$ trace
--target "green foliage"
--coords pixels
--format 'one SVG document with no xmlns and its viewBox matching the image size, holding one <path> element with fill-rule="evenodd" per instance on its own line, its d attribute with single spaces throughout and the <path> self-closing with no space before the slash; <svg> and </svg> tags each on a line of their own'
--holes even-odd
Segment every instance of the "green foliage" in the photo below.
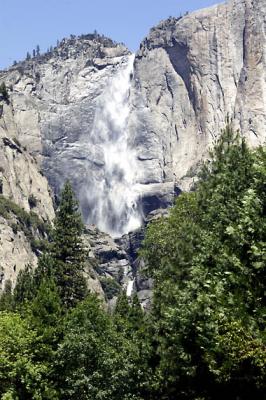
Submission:
<svg viewBox="0 0 266 400">
<path fill-rule="evenodd" d="M 100 282 L 104 291 L 105 295 L 107 299 L 108 300 L 112 299 L 115 296 L 120 292 L 121 288 L 121 287 L 117 281 L 115 279 L 107 277 L 100 277 Z"/>
<path fill-rule="evenodd" d="M 14 306 L 12 292 L 12 284 L 10 280 L 7 280 L 5 283 L 4 289 L 0 296 L 0 311 L 12 311 Z"/>
<path fill-rule="evenodd" d="M 62 399 L 71 399 L 90 400 L 88 399 L 114 400 L 145 399 L 141 396 L 145 389 L 145 361 L 141 355 L 138 345 L 128 339 L 122 334 L 117 332 L 110 317 L 102 308 L 98 300 L 92 296 L 88 296 L 86 300 L 78 305 L 70 314 L 64 329 L 66 333 L 62 343 L 60 344 L 57 355 L 58 371 L 59 375 L 62 379 L 59 384 L 62 392 Z"/>
<path fill-rule="evenodd" d="M 14 293 L 14 298 L 17 305 L 33 299 L 41 283 L 42 279 L 46 276 L 53 278 L 58 289 L 62 304 L 66 308 L 72 307 L 86 296 L 87 290 L 85 278 L 83 276 L 84 263 L 86 259 L 87 254 L 82 241 L 83 225 L 74 194 L 69 183 L 66 184 L 62 192 L 60 206 L 56 213 L 56 217 L 53 231 L 39 220 L 36 214 L 32 212 L 28 213 L 3 196 L 0 196 L 0 215 L 3 215 L 6 219 L 10 219 L 15 215 L 17 222 L 12 225 L 13 230 L 22 230 L 31 242 L 31 247 L 36 253 L 43 252 L 39 259 L 37 271 L 33 272 L 29 267 L 19 273 L 17 284 Z M 48 232 L 51 242 L 35 239 L 33 235 L 36 230 L 43 235 Z"/>
<path fill-rule="evenodd" d="M 28 202 L 31 209 L 37 206 L 37 201 L 36 197 L 32 194 L 31 194 L 28 199 Z"/>
<path fill-rule="evenodd" d="M 141 305 L 138 298 L 137 293 L 134 293 L 131 303 L 130 308 L 128 315 L 127 322 L 129 324 L 131 332 L 135 333 L 137 332 L 144 327 L 144 313 L 141 307 Z"/>
<path fill-rule="evenodd" d="M 29 399 L 40 400 L 45 399 L 54 400 L 58 398 L 52 385 L 48 378 L 49 374 L 49 365 L 38 361 L 38 355 L 42 346 L 38 338 L 37 332 L 29 327 L 28 322 L 22 319 L 18 314 L 5 312 L 0 312 L 0 393 L 1 399 Z"/>
<path fill-rule="evenodd" d="M 54 281 L 52 277 L 46 277 L 42 279 L 36 295 L 32 301 L 29 308 L 29 315 L 32 323 L 31 325 L 43 336 L 45 343 L 55 342 L 57 333 L 60 329 L 60 321 L 62 314 L 61 303 L 59 295 L 58 290 Z"/>
<path fill-rule="evenodd" d="M 118 331 L 123 332 L 129 336 L 133 336 L 139 333 L 137 332 L 143 328 L 145 324 L 144 319 L 144 313 L 141 307 L 137 294 L 135 292 L 132 299 L 128 298 L 124 290 L 122 290 L 119 295 L 117 299 L 116 306 L 114 312 L 114 321 L 116 325 Z"/>
<path fill-rule="evenodd" d="M 20 207 L 15 203 L 11 200 L 7 198 L 0 194 L 0 215 L 9 220 L 13 220 L 15 216 L 16 221 L 12 223 L 12 228 L 14 232 L 22 231 L 32 245 L 32 249 L 36 251 L 36 242 L 37 244 L 35 237 L 37 231 L 39 235 L 44 237 L 49 235 L 51 229 L 49 224 L 42 221 L 37 215 L 37 214 L 31 211 L 29 213 Z"/>
<path fill-rule="evenodd" d="M 244 142 L 228 125 L 211 153 L 210 161 L 203 166 L 196 192 L 180 195 L 168 219 L 158 221 L 149 226 L 142 253 L 148 263 L 148 271 L 155 280 L 154 304 L 151 318 L 152 334 L 154 342 L 155 377 L 153 386 L 158 396 L 167 399 L 189 399 L 198 397 L 206 399 L 247 399 L 251 398 L 262 399 L 263 387 L 265 380 L 266 353 L 263 332 L 265 325 L 264 289 L 265 285 L 265 178 L 266 166 L 265 149 L 249 150 Z"/>
<path fill-rule="evenodd" d="M 266 151 L 262 148 L 252 151 L 247 148 L 245 141 L 228 126 L 214 148 L 209 160 L 202 168 L 200 178 L 195 192 L 180 195 L 168 218 L 157 220 L 149 225 L 141 254 L 147 262 L 146 274 L 154 279 L 153 307 L 150 314 L 145 315 L 135 293 L 130 299 L 122 289 L 119 294 L 113 315 L 109 315 L 101 303 L 95 296 L 87 294 L 83 271 L 86 254 L 82 240 L 83 226 L 74 195 L 69 182 L 63 189 L 50 243 L 45 243 L 35 271 L 29 266 L 19 274 L 13 296 L 8 282 L 0 300 L 0 317 L 0 399 L 107 400 L 238 400 L 263 399 L 266 378 L 265 323 L 265 303 L 266 225 L 265 217 L 266 203 Z M 0 196 L 0 214 L 8 219 L 15 215 L 18 223 L 33 228 L 38 222 L 11 202 Z M 102 280 L 110 298 L 118 294 L 119 287 L 107 278 Z M 21 314 L 10 312 L 15 309 Z"/>
<path fill-rule="evenodd" d="M 60 204 L 58 209 L 56 215 L 52 237 L 51 253 L 51 257 L 54 263 L 54 267 L 53 271 L 55 282 L 59 289 L 59 293 L 62 300 L 62 304 L 67 308 L 72 307 L 85 297 L 87 292 L 86 283 L 83 273 L 87 253 L 84 247 L 82 239 L 82 235 L 84 227 L 80 213 L 78 209 L 78 203 L 75 198 L 74 193 L 69 182 L 66 182 L 61 194 Z"/>
<path fill-rule="evenodd" d="M 37 290 L 35 283 L 34 277 L 34 273 L 31 265 L 27 265 L 24 269 L 19 272 L 17 279 L 16 285 L 14 289 L 14 293 L 13 295 L 14 301 L 17 306 L 23 305 L 25 302 L 30 301 L 35 297 Z"/>
<path fill-rule="evenodd" d="M 0 86 L 0 96 L 1 94 L 3 98 L 7 103 L 9 100 L 9 96 L 7 88 L 5 82 L 2 82 Z"/>
<path fill-rule="evenodd" d="M 130 310 L 130 306 L 127 295 L 125 290 L 121 290 L 116 303 L 115 311 L 115 315 L 116 315 L 120 317 L 125 317 L 128 315 Z"/>
</svg>

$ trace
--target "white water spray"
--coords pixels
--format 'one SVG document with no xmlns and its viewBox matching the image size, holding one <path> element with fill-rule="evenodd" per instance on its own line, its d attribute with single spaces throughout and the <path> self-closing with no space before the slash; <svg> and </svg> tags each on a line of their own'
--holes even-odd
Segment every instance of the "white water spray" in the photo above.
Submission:
<svg viewBox="0 0 266 400">
<path fill-rule="evenodd" d="M 133 290 L 134 284 L 134 280 L 130 280 L 127 285 L 127 288 L 126 293 L 127 297 L 131 297 Z"/>
<path fill-rule="evenodd" d="M 121 59 L 121 64 L 118 72 L 114 76 L 110 78 L 105 91 L 98 101 L 94 121 L 93 129 L 91 135 L 93 142 L 98 146 L 103 154 L 104 162 L 104 172 L 96 183 L 96 187 L 92 188 L 88 188 L 87 198 L 92 206 L 89 217 L 89 223 L 93 223 L 101 230 L 110 234 L 114 237 L 118 237 L 133 230 L 138 228 L 141 224 L 142 220 L 138 204 L 139 195 L 137 181 L 138 171 L 136 154 L 130 142 L 127 125 L 130 110 L 129 101 L 130 83 L 133 71 L 134 55 Z"/>
</svg>

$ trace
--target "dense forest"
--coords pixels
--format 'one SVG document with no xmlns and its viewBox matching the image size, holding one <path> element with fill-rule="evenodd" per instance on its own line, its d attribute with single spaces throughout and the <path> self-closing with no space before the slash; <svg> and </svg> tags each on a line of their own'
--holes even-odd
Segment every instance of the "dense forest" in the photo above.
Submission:
<svg viewBox="0 0 266 400">
<path fill-rule="evenodd" d="M 209 160 L 203 164 L 193 191 L 181 194 L 167 217 L 152 222 L 148 227 L 140 253 L 145 261 L 145 273 L 154 280 L 153 306 L 150 312 L 144 315 L 136 294 L 130 300 L 124 292 L 120 293 L 114 312 L 110 314 L 96 296 L 87 292 L 83 269 L 87 254 L 82 241 L 83 225 L 71 186 L 68 182 L 63 189 L 53 228 L 43 246 L 37 269 L 33 270 L 30 265 L 20 273 L 14 291 L 7 282 L 0 301 L 0 400 L 54 399 L 71 400 L 220 400 L 263 399 L 266 387 L 265 304 L 266 222 L 266 149 L 262 147 L 251 151 L 243 138 L 228 125 L 210 153 Z"/>
</svg>

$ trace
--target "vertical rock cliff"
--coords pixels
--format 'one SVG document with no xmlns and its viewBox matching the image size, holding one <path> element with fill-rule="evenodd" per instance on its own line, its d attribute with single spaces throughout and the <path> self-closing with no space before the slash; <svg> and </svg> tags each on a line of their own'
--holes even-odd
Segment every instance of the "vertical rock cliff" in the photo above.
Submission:
<svg viewBox="0 0 266 400">
<path fill-rule="evenodd" d="M 250 144 L 255 146 L 264 142 L 266 131 L 266 18 L 266 4 L 264 0 L 231 0 L 226 3 L 192 13 L 179 19 L 170 18 L 151 30 L 149 35 L 142 43 L 139 51 L 136 56 L 135 69 L 134 92 L 132 96 L 133 110 L 131 116 L 132 131 L 137 132 L 136 146 L 138 146 L 139 158 L 145 166 L 145 174 L 144 181 L 157 184 L 170 182 L 184 189 L 188 189 L 201 159 L 206 156 L 208 148 L 219 134 L 224 125 L 227 116 L 233 119 L 235 127 L 240 130 Z"/>
<path fill-rule="evenodd" d="M 21 132 L 16 120 L 18 114 L 18 110 L 14 111 L 14 104 L 0 98 L 0 109 L 1 113 L 0 122 L 0 261 L 0 290 L 4 287 L 6 280 L 10 280 L 14 282 L 20 270 L 28 264 L 35 266 L 37 263 L 37 255 L 33 248 L 33 241 L 42 238 L 44 233 L 40 231 L 44 223 L 50 223 L 54 217 L 54 211 L 51 193 L 47 180 L 43 175 L 40 166 L 36 157 L 29 153 L 25 144 L 19 140 Z"/>
</svg>

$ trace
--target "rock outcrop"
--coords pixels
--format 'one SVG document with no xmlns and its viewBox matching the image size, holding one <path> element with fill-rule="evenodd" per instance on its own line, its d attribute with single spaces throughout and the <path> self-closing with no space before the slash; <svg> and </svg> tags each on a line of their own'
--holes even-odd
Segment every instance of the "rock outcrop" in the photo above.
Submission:
<svg viewBox="0 0 266 400">
<path fill-rule="evenodd" d="M 10 281 L 13 285 L 16 281 L 18 274 L 20 270 L 24 269 L 27 264 L 31 264 L 34 268 L 37 264 L 37 256 L 33 251 L 31 247 L 28 239 L 25 235 L 23 231 L 14 232 L 14 231 L 6 219 L 0 216 L 0 257 L 1 261 L 0 268 L 0 293 L 4 289 L 6 281 Z"/>
<path fill-rule="evenodd" d="M 181 18 L 170 18 L 151 30 L 149 35 L 143 42 L 136 56 L 134 76 L 134 92 L 132 96 L 133 110 L 131 116 L 131 130 L 137 133 L 136 142 L 139 158 L 145 166 L 145 181 L 159 184 L 170 182 L 184 190 L 189 188 L 202 158 L 206 157 L 208 148 L 220 133 L 225 124 L 226 116 L 232 118 L 235 125 L 253 146 L 264 143 L 266 134 L 266 2 L 262 0 L 230 0 L 226 3 L 194 12 Z"/>
<path fill-rule="evenodd" d="M 43 234 L 33 227 L 27 227 L 28 233 L 31 237 L 31 239 L 25 234 L 26 230 L 22 227 L 30 224 L 29 213 L 34 212 L 38 217 L 40 223 L 50 223 L 54 217 L 53 201 L 51 195 L 51 190 L 46 179 L 43 174 L 36 158 L 28 152 L 25 144 L 19 141 L 19 128 L 16 123 L 16 113 L 13 108 L 14 105 L 0 98 L 0 107 L 1 111 L 0 124 L 0 239 L 0 290 L 4 288 L 6 280 L 10 280 L 14 284 L 20 270 L 24 268 L 27 264 L 31 264 L 34 268 L 37 264 L 37 255 L 33 248 L 31 241 L 36 240 L 43 238 Z"/>
<path fill-rule="evenodd" d="M 86 234 L 85 236 L 88 247 L 90 249 L 88 261 L 93 268 L 93 273 L 95 277 L 101 285 L 101 287 L 105 294 L 105 298 L 111 309 L 112 309 L 121 290 L 127 291 L 128 285 L 134 278 L 134 272 L 132 266 L 132 260 L 123 245 L 118 241 L 113 239 L 106 233 L 99 231 L 96 226 L 91 225 L 86 227 Z"/>
</svg>

